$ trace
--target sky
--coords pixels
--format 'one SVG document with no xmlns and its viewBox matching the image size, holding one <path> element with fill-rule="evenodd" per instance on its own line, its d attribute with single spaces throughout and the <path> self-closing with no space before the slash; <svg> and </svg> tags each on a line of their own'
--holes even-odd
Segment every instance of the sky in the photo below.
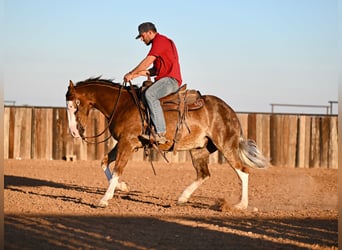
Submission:
<svg viewBox="0 0 342 250">
<path fill-rule="evenodd" d="M 198 90 L 203 94 L 217 95 L 238 112 L 271 112 L 271 103 L 311 105 L 329 105 L 329 101 L 338 101 L 338 29 L 337 0 L 213 0 L 209 1 L 181 0 L 166 1 L 156 0 L 144 1 L 81 0 L 4 0 L 4 96 L 5 104 L 9 101 L 15 101 L 15 105 L 44 106 L 65 107 L 65 94 L 70 80 L 76 83 L 90 77 L 101 76 L 122 83 L 124 74 L 133 69 L 147 54 L 150 48 L 141 41 L 135 39 L 138 24 L 149 21 L 156 25 L 158 32 L 172 38 L 178 49 L 183 79 L 189 88 Z M 325 108 L 293 108 L 275 107 L 275 112 L 296 112 L 327 113 Z M 134 84 L 140 85 L 144 78 L 133 79 Z M 333 105 L 333 111 L 337 114 L 337 105 Z"/>
</svg>

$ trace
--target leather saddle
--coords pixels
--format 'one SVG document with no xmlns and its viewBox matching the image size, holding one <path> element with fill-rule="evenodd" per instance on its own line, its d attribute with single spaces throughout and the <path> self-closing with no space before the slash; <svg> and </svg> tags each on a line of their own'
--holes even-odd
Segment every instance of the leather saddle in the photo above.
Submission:
<svg viewBox="0 0 342 250">
<path fill-rule="evenodd" d="M 190 129 L 187 125 L 186 120 L 186 116 L 187 112 L 196 110 L 201 109 L 204 105 L 204 100 L 199 91 L 190 89 L 187 89 L 187 85 L 183 84 L 177 91 L 166 96 L 160 99 L 161 106 L 164 112 L 178 112 L 178 119 L 176 127 L 176 132 L 173 139 L 175 144 L 181 137 L 182 132 L 181 131 L 184 124 L 190 134 Z M 135 91 L 139 100 L 135 100 L 139 108 L 142 121 L 142 127 L 143 133 L 150 133 L 153 129 L 151 123 L 150 116 L 148 110 L 147 105 L 144 100 L 143 93 L 146 89 L 154 83 L 149 80 L 143 82 L 142 86 L 139 88 L 135 88 Z"/>
<path fill-rule="evenodd" d="M 187 84 L 183 84 L 177 91 L 166 96 L 160 99 L 160 103 L 164 112 L 171 111 L 177 111 L 181 113 L 182 114 L 188 112 L 186 111 L 191 111 L 196 110 L 202 108 L 204 104 L 204 100 L 201 95 L 199 91 L 191 89 L 187 89 Z M 143 84 L 141 93 L 142 92 L 147 88 L 153 84 L 151 81 L 145 81 Z"/>
</svg>

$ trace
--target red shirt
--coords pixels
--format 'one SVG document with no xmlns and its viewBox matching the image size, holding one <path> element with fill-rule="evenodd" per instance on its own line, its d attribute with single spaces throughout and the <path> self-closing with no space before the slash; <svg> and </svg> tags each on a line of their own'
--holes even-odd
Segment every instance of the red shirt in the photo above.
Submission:
<svg viewBox="0 0 342 250">
<path fill-rule="evenodd" d="M 177 80 L 180 87 L 182 80 L 177 50 L 173 41 L 165 36 L 157 33 L 152 41 L 152 46 L 147 56 L 155 56 L 156 58 L 153 64 L 153 66 L 156 71 L 156 76 L 155 80 L 158 80 L 164 77 L 171 77 Z"/>
</svg>

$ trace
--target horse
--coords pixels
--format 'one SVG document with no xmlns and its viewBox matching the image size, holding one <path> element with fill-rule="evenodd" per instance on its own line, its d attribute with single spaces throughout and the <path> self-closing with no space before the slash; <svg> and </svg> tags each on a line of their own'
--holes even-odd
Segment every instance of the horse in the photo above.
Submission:
<svg viewBox="0 0 342 250">
<path fill-rule="evenodd" d="M 177 131 L 178 112 L 164 111 L 166 126 L 166 138 L 169 139 L 167 143 L 157 146 L 163 153 L 171 150 L 180 151 L 189 150 L 193 167 L 195 168 L 197 177 L 181 194 L 178 199 L 177 204 L 181 205 L 186 203 L 198 187 L 211 177 L 208 166 L 209 156 L 217 150 L 222 153 L 227 162 L 240 179 L 241 189 L 240 201 L 233 206 L 238 209 L 246 209 L 248 205 L 248 183 L 250 168 L 263 169 L 267 167 L 267 162 L 254 141 L 244 138 L 239 120 L 234 110 L 220 98 L 212 95 L 202 95 L 204 102 L 203 108 L 186 112 L 186 123 L 177 139 L 177 143 L 173 138 Z M 69 131 L 74 138 L 84 138 L 85 129 L 84 125 L 90 110 L 94 108 L 98 110 L 106 117 L 110 134 L 117 142 L 114 147 L 102 160 L 101 164 L 109 183 L 107 190 L 97 206 L 104 208 L 108 206 L 108 201 L 113 198 L 115 189 L 128 191 L 127 183 L 118 181 L 130 157 L 137 149 L 144 147 L 145 143 L 138 137 L 142 134 L 141 111 L 132 90 L 129 86 L 98 77 L 86 79 L 75 84 L 70 80 L 66 96 Z M 112 172 L 110 168 L 114 165 Z"/>
</svg>

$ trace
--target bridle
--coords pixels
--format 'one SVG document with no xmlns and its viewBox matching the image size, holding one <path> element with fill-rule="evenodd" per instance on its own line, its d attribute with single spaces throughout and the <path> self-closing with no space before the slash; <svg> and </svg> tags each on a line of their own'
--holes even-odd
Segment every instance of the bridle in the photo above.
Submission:
<svg viewBox="0 0 342 250">
<path fill-rule="evenodd" d="M 89 144 L 97 144 L 102 143 L 107 141 L 111 138 L 111 134 L 103 140 L 101 141 L 89 141 L 89 139 L 94 139 L 99 137 L 104 134 L 109 127 L 112 122 L 113 121 L 115 112 L 116 112 L 120 97 L 122 92 L 122 88 L 127 86 L 127 82 L 124 82 L 121 86 L 120 84 L 118 96 L 116 100 L 115 105 L 106 126 L 101 133 L 98 134 L 93 136 L 84 136 L 82 132 L 82 134 L 80 134 L 83 141 Z M 142 127 L 142 131 L 144 127 L 144 121 L 143 112 L 139 104 L 139 100 L 134 89 L 133 85 L 131 81 L 129 81 L 130 89 L 135 103 L 138 108 L 141 119 Z M 77 98 L 76 101 L 76 113 L 77 113 L 80 102 Z M 82 128 L 84 126 L 79 122 Z"/>
<path fill-rule="evenodd" d="M 115 112 L 116 112 L 119 101 L 121 94 L 122 88 L 125 86 L 121 85 L 120 84 L 118 96 L 116 100 L 115 105 L 112 111 L 106 126 L 101 133 L 97 134 L 93 136 L 84 136 L 82 132 L 82 134 L 80 134 L 83 141 L 89 144 L 97 144 L 105 142 L 109 140 L 112 136 L 110 135 L 101 141 L 89 141 L 89 139 L 94 139 L 99 137 L 104 134 L 109 127 L 112 122 L 113 121 Z M 75 102 L 76 104 L 76 108 L 75 115 L 78 111 L 78 110 L 80 103 L 79 99 L 76 98 Z M 80 124 L 83 129 L 83 126 L 80 121 L 78 121 Z"/>
</svg>

